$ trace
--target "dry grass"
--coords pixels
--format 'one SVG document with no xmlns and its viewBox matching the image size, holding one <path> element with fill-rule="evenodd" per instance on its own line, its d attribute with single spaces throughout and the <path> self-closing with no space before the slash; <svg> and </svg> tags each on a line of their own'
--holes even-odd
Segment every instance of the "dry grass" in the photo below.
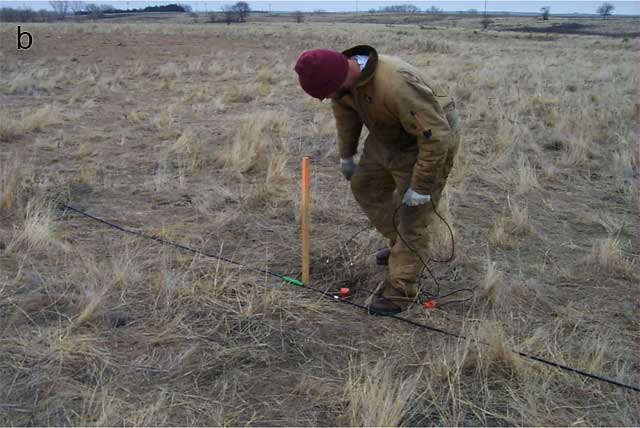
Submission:
<svg viewBox="0 0 640 428">
<path fill-rule="evenodd" d="M 0 116 L 0 140 L 9 140 L 14 138 L 20 134 L 22 128 L 19 121 L 13 119 L 8 117 L 3 113 Z"/>
<path fill-rule="evenodd" d="M 176 126 L 176 118 L 175 114 L 176 106 L 174 105 L 169 105 L 163 109 L 151 118 L 151 123 L 154 128 L 159 132 L 159 137 L 165 139 L 169 139 L 175 137 L 177 133 Z"/>
<path fill-rule="evenodd" d="M 495 305 L 498 302 L 502 302 L 504 298 L 504 293 L 503 272 L 497 269 L 496 262 L 491 260 L 489 256 L 486 257 L 485 273 L 479 286 L 477 298 L 480 300 L 486 300 Z"/>
<path fill-rule="evenodd" d="M 52 76 L 50 70 L 46 68 L 34 70 L 22 70 L 13 74 L 8 80 L 8 93 L 13 94 L 19 94 L 30 95 L 49 92 L 57 85 L 63 82 L 65 78 L 64 73 L 61 69 L 57 74 Z"/>
<path fill-rule="evenodd" d="M 349 365 L 349 377 L 345 386 L 344 399 L 348 404 L 346 411 L 348 418 L 348 426 L 402 426 L 403 421 L 410 418 L 411 405 L 417 385 L 417 379 L 419 375 L 406 379 L 399 379 L 393 367 L 380 362 L 370 369 L 355 363 Z"/>
<path fill-rule="evenodd" d="M 493 246 L 507 248 L 511 247 L 523 239 L 525 239 L 533 232 L 527 206 L 521 206 L 513 199 L 508 194 L 507 201 L 508 214 L 502 216 L 495 222 L 491 233 L 489 237 L 489 241 Z"/>
<path fill-rule="evenodd" d="M 485 386 L 495 381 L 496 377 L 501 378 L 522 378 L 526 372 L 526 363 L 517 355 L 511 350 L 515 347 L 507 343 L 504 330 L 499 323 L 493 322 L 476 329 L 471 336 L 474 339 L 468 343 L 469 350 L 462 353 L 466 356 L 462 363 L 462 370 L 473 370 L 477 376 L 484 380 L 482 382 Z"/>
<path fill-rule="evenodd" d="M 539 185 L 536 172 L 531 166 L 528 160 L 524 158 L 519 158 L 517 166 L 517 177 L 516 194 L 522 194 L 527 192 L 540 186 Z"/>
<path fill-rule="evenodd" d="M 14 230 L 14 235 L 7 248 L 7 252 L 26 251 L 26 252 L 44 250 L 52 248 L 62 249 L 66 249 L 65 245 L 56 235 L 57 224 L 54 218 L 53 207 L 46 202 L 37 199 L 33 199 L 28 202 L 25 211 L 25 216 L 21 225 Z"/>
<path fill-rule="evenodd" d="M 9 215 L 13 214 L 16 206 L 18 205 L 20 197 L 25 187 L 25 181 L 31 172 L 23 160 L 14 154 L 5 161 L 0 163 L 0 214 Z"/>
<path fill-rule="evenodd" d="M 252 83 L 244 85 L 231 86 L 224 92 L 223 101 L 227 103 L 248 103 L 260 97 L 268 97 L 271 93 L 271 88 L 269 84 L 264 82 L 259 83 Z"/>
<path fill-rule="evenodd" d="M 60 118 L 59 109 L 52 105 L 46 105 L 29 111 L 22 111 L 20 119 L 13 119 L 4 115 L 0 115 L 0 140 L 10 140 L 25 133 L 41 131 L 43 128 L 58 122 Z"/>
<path fill-rule="evenodd" d="M 187 128 L 168 149 L 168 156 L 176 156 L 178 163 L 179 172 L 186 172 L 190 174 L 195 172 L 206 166 L 209 163 L 210 157 L 206 148 L 206 141 L 194 128 Z"/>
<path fill-rule="evenodd" d="M 637 277 L 639 268 L 634 262 L 624 255 L 621 246 L 620 239 L 611 236 L 595 244 L 591 252 L 584 263 L 597 273 L 620 275 L 631 279 Z"/>
<path fill-rule="evenodd" d="M 158 69 L 158 73 L 160 77 L 168 78 L 172 78 L 176 79 L 180 77 L 182 72 L 176 63 L 171 62 L 166 64 L 161 65 Z"/>
<path fill-rule="evenodd" d="M 204 25 L 167 14 L 164 23 L 117 21 L 35 25 L 36 46 L 24 56 L 0 43 L 0 90 L 4 95 L 0 123 L 0 425 L 318 426 L 322 425 L 499 426 L 636 426 L 638 403 L 634 394 L 516 357 L 513 348 L 635 385 L 639 384 L 637 355 L 638 207 L 639 187 L 637 39 L 501 32 L 504 28 L 532 24 L 531 18 L 496 18 L 491 30 L 483 31 L 478 17 L 330 15 L 331 19 L 363 22 L 326 23 L 327 15 L 313 14 L 303 26 L 260 14 L 244 25 Z M 251 266 L 300 277 L 300 157 L 312 156 L 312 284 L 332 291 L 344 287 L 364 290 L 353 298 L 362 304 L 385 279 L 385 270 L 373 264 L 373 254 L 386 242 L 371 228 L 346 241 L 368 225 L 340 174 L 331 105 L 305 97 L 292 68 L 299 51 L 316 47 L 347 48 L 364 40 L 383 53 L 397 55 L 425 70 L 437 86 L 455 94 L 461 121 L 461 146 L 439 211 L 455 228 L 456 259 L 450 264 L 430 264 L 445 293 L 464 287 L 476 290 L 474 301 L 426 312 L 416 305 L 405 316 L 471 338 L 458 340 L 368 315 L 281 282 L 265 274 L 125 235 L 68 211 L 63 215 L 55 205 L 61 199 L 106 219 Z M 438 219 L 431 229 L 434 259 L 450 255 L 449 231 Z M 613 31 L 632 31 L 637 19 L 582 20 L 578 22 Z M 13 40 L 16 27 L 0 25 L 0 40 Z M 427 277 L 422 286 L 433 292 L 434 286 Z"/>
<path fill-rule="evenodd" d="M 313 114 L 313 119 L 309 122 L 309 126 L 310 134 L 314 136 L 331 136 L 336 133 L 334 120 L 332 116 L 325 110 Z"/>
<path fill-rule="evenodd" d="M 287 148 L 283 143 L 282 137 L 286 136 L 289 132 L 289 126 L 285 115 L 275 111 L 267 111 L 239 120 L 230 147 L 219 155 L 220 160 L 231 167 L 245 173 L 253 168 L 267 164 L 270 171 L 277 172 L 279 165 L 283 165 L 281 160 L 277 160 L 278 153 L 286 153 Z"/>
<path fill-rule="evenodd" d="M 274 74 L 271 68 L 262 67 L 257 73 L 256 77 L 256 81 L 265 84 L 273 84 L 277 82 L 277 78 Z"/>
</svg>

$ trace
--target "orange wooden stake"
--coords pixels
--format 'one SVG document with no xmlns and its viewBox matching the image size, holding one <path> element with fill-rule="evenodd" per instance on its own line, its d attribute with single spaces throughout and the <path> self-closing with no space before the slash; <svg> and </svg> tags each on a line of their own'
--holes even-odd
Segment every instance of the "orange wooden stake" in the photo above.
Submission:
<svg viewBox="0 0 640 428">
<path fill-rule="evenodd" d="M 302 280 L 305 285 L 309 284 L 310 278 L 310 266 L 309 249 L 310 245 L 309 238 L 309 216 L 310 212 L 309 208 L 310 198 L 310 157 L 304 157 L 302 161 L 302 210 L 301 214 L 302 228 Z"/>
</svg>

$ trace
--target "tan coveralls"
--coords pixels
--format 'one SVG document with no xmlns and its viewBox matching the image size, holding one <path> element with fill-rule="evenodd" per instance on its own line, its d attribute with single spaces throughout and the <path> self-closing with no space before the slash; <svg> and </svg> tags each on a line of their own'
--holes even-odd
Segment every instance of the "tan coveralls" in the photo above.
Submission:
<svg viewBox="0 0 640 428">
<path fill-rule="evenodd" d="M 453 99 L 429 86 L 421 71 L 396 57 L 380 55 L 370 46 L 357 46 L 342 52 L 348 57 L 367 54 L 369 58 L 353 90 L 341 99 L 331 101 L 337 127 L 340 158 L 350 158 L 357 153 L 358 142 L 363 124 L 369 131 L 357 169 L 351 180 L 351 187 L 355 198 L 375 228 L 389 240 L 391 251 L 389 262 L 389 277 L 382 294 L 405 309 L 417 296 L 417 278 L 423 267 L 419 258 L 396 234 L 392 217 L 401 203 L 402 197 L 409 187 L 422 195 L 431 195 L 436 208 L 457 151 L 459 142 L 458 120 Z M 396 215 L 396 227 L 406 242 L 426 261 L 428 257 L 429 239 L 427 228 L 435 219 L 432 203 L 428 203 L 414 207 L 402 205 Z"/>
</svg>

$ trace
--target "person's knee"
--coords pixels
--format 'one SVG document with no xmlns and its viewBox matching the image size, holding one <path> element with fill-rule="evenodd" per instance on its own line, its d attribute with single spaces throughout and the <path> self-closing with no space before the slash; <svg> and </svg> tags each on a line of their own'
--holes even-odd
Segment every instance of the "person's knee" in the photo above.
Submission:
<svg viewBox="0 0 640 428">
<path fill-rule="evenodd" d="M 371 174 L 366 174 L 361 171 L 356 170 L 356 172 L 350 181 L 350 187 L 357 201 L 376 201 L 385 196 L 387 193 L 392 194 L 394 188 L 388 189 L 383 180 L 382 177 Z"/>
<path fill-rule="evenodd" d="M 352 191 L 354 195 L 358 196 L 364 193 L 366 188 L 366 182 L 363 178 L 362 174 L 358 174 L 360 173 L 357 169 L 356 172 L 352 177 L 350 181 L 350 186 Z"/>
</svg>

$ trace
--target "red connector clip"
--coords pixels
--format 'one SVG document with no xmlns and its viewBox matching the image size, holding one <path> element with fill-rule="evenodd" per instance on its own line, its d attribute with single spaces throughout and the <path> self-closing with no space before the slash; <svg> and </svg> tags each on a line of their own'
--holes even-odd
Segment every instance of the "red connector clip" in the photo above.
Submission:
<svg viewBox="0 0 640 428">
<path fill-rule="evenodd" d="M 340 289 L 340 296 L 342 299 L 346 299 L 350 297 L 351 295 L 351 291 L 349 288 L 345 287 L 341 288 Z"/>
<path fill-rule="evenodd" d="M 423 308 L 426 309 L 435 309 L 437 306 L 437 302 L 435 299 L 431 299 L 426 301 L 423 303 Z"/>
</svg>

